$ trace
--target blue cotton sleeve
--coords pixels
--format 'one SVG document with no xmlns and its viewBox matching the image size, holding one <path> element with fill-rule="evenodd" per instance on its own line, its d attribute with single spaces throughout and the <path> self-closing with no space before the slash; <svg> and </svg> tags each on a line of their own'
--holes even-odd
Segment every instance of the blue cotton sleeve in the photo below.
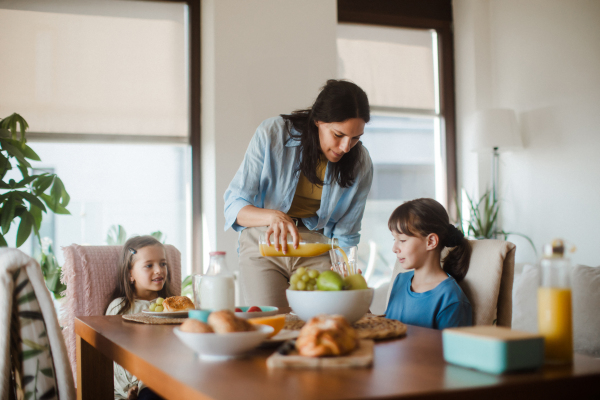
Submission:
<svg viewBox="0 0 600 400">
<path fill-rule="evenodd" d="M 238 212 L 244 207 L 248 205 L 253 205 L 253 201 L 259 192 L 260 188 L 260 178 L 264 165 L 265 153 L 269 147 L 266 132 L 262 123 L 258 128 L 251 141 L 246 152 L 242 163 L 226 191 L 224 195 L 225 230 L 231 227 L 238 232 L 244 228 L 236 223 Z"/>
<path fill-rule="evenodd" d="M 449 305 L 439 312 L 436 318 L 437 329 L 442 329 L 454 327 L 468 326 L 472 326 L 472 310 L 471 305 L 467 302 L 459 301 Z"/>
</svg>

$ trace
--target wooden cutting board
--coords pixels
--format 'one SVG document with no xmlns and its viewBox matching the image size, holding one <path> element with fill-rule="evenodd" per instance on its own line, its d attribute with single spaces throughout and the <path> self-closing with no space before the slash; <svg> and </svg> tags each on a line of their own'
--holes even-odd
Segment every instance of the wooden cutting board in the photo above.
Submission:
<svg viewBox="0 0 600 400">
<path fill-rule="evenodd" d="M 373 361 L 374 345 L 373 340 L 360 340 L 359 347 L 349 354 L 344 356 L 332 357 L 313 357 L 301 356 L 295 350 L 286 356 L 276 352 L 267 359 L 267 368 L 288 368 L 292 369 L 299 368 L 322 369 L 327 368 L 364 368 L 372 366 Z"/>
</svg>

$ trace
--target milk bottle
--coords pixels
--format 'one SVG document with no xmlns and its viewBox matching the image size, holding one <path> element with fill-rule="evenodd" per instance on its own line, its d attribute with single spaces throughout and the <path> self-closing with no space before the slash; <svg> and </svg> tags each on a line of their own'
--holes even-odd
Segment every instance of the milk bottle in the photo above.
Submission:
<svg viewBox="0 0 600 400">
<path fill-rule="evenodd" d="M 209 253 L 210 257 L 208 272 L 204 275 L 195 277 L 194 290 L 196 302 L 196 307 L 200 309 L 216 311 L 226 309 L 233 311 L 235 310 L 235 292 L 234 275 L 227 269 L 225 261 L 225 252 L 219 251 Z"/>
</svg>

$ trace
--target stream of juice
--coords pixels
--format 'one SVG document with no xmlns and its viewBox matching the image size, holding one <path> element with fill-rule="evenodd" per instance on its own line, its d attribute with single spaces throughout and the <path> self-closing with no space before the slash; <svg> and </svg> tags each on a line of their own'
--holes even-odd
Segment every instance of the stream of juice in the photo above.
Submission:
<svg viewBox="0 0 600 400">
<path fill-rule="evenodd" d="M 571 290 L 566 288 L 540 287 L 538 290 L 538 317 L 539 333 L 544 336 L 545 344 L 545 353 L 546 361 L 552 363 L 568 363 L 572 361 L 573 351 L 572 314 Z"/>
<path fill-rule="evenodd" d="M 332 249 L 331 244 L 319 243 L 305 243 L 299 245 L 297 249 L 294 249 L 292 245 L 288 244 L 287 253 L 285 256 L 281 250 L 275 250 L 274 245 L 268 246 L 265 244 L 259 244 L 259 249 L 262 256 L 275 257 L 310 257 L 322 255 Z M 332 248 L 340 251 L 348 268 L 350 267 L 346 253 L 339 246 L 335 246 Z"/>
</svg>

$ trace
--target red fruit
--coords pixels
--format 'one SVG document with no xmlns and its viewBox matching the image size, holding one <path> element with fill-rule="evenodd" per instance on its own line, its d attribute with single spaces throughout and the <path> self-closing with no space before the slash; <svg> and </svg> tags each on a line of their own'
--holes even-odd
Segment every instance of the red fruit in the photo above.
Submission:
<svg viewBox="0 0 600 400">
<path fill-rule="evenodd" d="M 243 312 L 241 309 L 236 307 L 235 310 L 235 312 Z"/>
<path fill-rule="evenodd" d="M 253 306 L 249 308 L 247 312 L 262 312 L 262 311 L 259 307 L 255 306 Z"/>
</svg>

